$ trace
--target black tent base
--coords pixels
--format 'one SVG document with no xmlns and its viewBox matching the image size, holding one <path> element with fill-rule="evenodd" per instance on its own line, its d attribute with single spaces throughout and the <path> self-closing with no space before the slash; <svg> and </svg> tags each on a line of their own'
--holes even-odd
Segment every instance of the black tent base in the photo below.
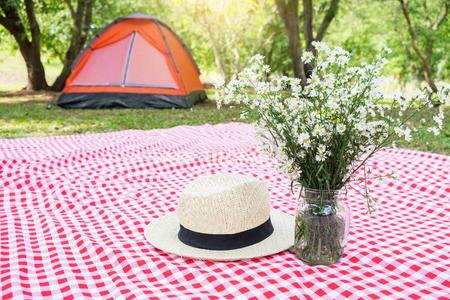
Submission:
<svg viewBox="0 0 450 300">
<path fill-rule="evenodd" d="M 189 108 L 196 103 L 200 102 L 208 98 L 203 90 L 201 91 L 194 91 L 187 95 L 174 95 L 152 94 L 115 93 L 61 93 L 56 104 L 64 108 L 84 108 L 88 109 L 111 108 Z"/>
</svg>

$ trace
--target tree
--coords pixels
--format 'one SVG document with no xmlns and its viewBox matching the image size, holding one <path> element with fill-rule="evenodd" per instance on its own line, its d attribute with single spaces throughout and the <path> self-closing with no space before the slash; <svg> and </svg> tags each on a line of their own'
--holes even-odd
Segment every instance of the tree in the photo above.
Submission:
<svg viewBox="0 0 450 300">
<path fill-rule="evenodd" d="M 301 60 L 302 48 L 300 37 L 299 18 L 299 0 L 276 0 L 276 5 L 280 16 L 283 22 L 289 41 L 288 48 L 289 55 L 291 58 L 294 74 L 295 77 L 301 78 L 304 83 L 311 72 L 311 66 L 303 64 Z M 303 0 L 303 24 L 302 28 L 303 34 L 303 42 L 307 51 L 314 51 L 312 44 L 313 41 L 321 41 L 323 38 L 329 26 L 336 15 L 338 8 L 339 0 L 330 0 L 327 4 L 325 13 L 320 24 L 314 24 L 314 11 L 313 0 Z M 314 27 L 317 27 L 316 34 L 314 34 Z M 323 9 L 323 4 L 319 10 Z"/>
<path fill-rule="evenodd" d="M 430 6 L 427 0 L 422 0 L 422 6 L 424 13 L 425 25 L 422 29 L 423 34 L 420 35 L 424 41 L 422 42 L 423 46 L 421 47 L 417 32 L 417 28 L 414 23 L 411 12 L 414 10 L 417 16 L 418 9 L 417 7 L 411 8 L 411 1 L 405 0 L 398 0 L 404 19 L 406 23 L 412 49 L 419 59 L 421 63 L 421 70 L 423 71 L 424 77 L 431 90 L 435 93 L 438 91 L 434 78 L 434 71 L 435 67 L 433 59 L 433 53 L 434 45 L 437 39 L 437 34 L 440 28 L 446 21 L 450 5 L 450 0 L 443 0 L 439 2 L 438 8 L 434 18 L 433 18 Z M 420 3 L 412 3 L 418 5 Z"/>
<path fill-rule="evenodd" d="M 287 2 L 284 0 L 276 0 L 276 3 L 279 14 L 283 21 L 288 38 L 288 53 L 291 58 L 294 75 L 295 76 L 305 81 L 306 77 L 303 63 L 301 61 L 301 57 L 302 53 L 299 34 L 299 28 L 298 5 L 298 0 L 287 0 Z"/>
<path fill-rule="evenodd" d="M 44 90 L 48 89 L 58 91 L 62 89 L 67 78 L 70 72 L 70 67 L 77 55 L 84 45 L 89 34 L 92 20 L 92 11 L 95 0 L 77 0 L 75 6 L 72 0 L 64 0 L 70 12 L 72 22 L 69 46 L 67 48 L 63 65 L 61 72 L 53 84 L 49 86 L 46 80 L 44 68 L 41 55 L 42 43 L 41 29 L 37 17 L 35 1 L 29 0 L 8 0 L 0 2 L 0 24 L 13 36 L 24 59 L 27 67 L 28 79 L 27 90 Z M 45 9 L 45 5 L 54 4 L 43 1 L 38 3 L 40 9 Z"/>
<path fill-rule="evenodd" d="M 47 89 L 48 86 L 46 82 L 44 67 L 41 60 L 40 49 L 41 39 L 39 26 L 35 14 L 33 1 L 29 0 L 25 0 L 24 3 L 19 3 L 12 1 L 4 1 L 0 2 L 0 7 L 2 14 L 0 14 L 0 24 L 13 35 L 18 45 L 20 52 L 24 59 L 26 64 L 28 75 L 28 82 L 27 89 L 32 90 L 36 90 Z M 18 10 L 23 9 L 26 11 L 27 24 L 23 23 Z M 26 27 L 30 29 L 28 33 Z"/>
<path fill-rule="evenodd" d="M 272 2 L 266 1 L 223 0 L 219 1 L 195 0 L 174 0 L 166 1 L 172 9 L 166 20 L 172 25 L 174 30 L 191 46 L 193 53 L 203 70 L 213 70 L 226 82 L 230 80 L 233 74 L 239 72 L 248 62 L 248 58 L 258 52 L 262 52 L 274 44 L 275 32 L 271 31 L 273 23 L 276 19 L 275 8 Z"/>
</svg>

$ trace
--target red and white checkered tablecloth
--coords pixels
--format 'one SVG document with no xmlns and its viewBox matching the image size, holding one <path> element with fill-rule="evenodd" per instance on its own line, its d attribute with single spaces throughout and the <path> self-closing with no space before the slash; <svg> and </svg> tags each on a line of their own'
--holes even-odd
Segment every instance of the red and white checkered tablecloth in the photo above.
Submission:
<svg viewBox="0 0 450 300">
<path fill-rule="evenodd" d="M 352 222 L 347 246 L 341 262 L 332 266 L 307 266 L 288 251 L 268 257 L 229 263 L 205 262 L 182 258 L 156 250 L 144 239 L 143 228 L 153 219 L 175 209 L 178 196 L 186 184 L 201 175 L 220 172 L 228 172 L 252 175 L 269 183 L 273 207 L 294 214 L 297 202 L 296 197 L 290 194 L 288 179 L 277 171 L 275 162 L 260 151 L 253 129 L 250 125 L 234 124 L 193 127 L 184 126 L 171 129 L 144 131 L 134 130 L 101 134 L 0 140 L 0 256 L 1 298 L 108 298 L 112 299 L 185 298 L 327 298 L 450 299 L 450 156 L 396 149 L 384 149 L 371 160 L 373 176 L 396 168 L 400 178 L 370 183 L 371 194 L 378 198 L 378 212 L 367 217 L 365 203 L 351 188 L 345 200 L 352 208 Z"/>
</svg>

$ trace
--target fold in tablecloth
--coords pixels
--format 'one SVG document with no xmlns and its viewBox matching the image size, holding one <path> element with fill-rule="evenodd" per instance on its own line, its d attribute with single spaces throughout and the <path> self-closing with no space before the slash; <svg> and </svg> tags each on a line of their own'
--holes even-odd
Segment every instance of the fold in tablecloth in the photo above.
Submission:
<svg viewBox="0 0 450 300">
<path fill-rule="evenodd" d="M 198 176 L 211 173 L 228 172 L 252 175 L 268 183 L 274 208 L 293 214 L 297 205 L 296 197 L 289 193 L 289 180 L 277 171 L 275 161 L 261 152 L 251 125 L 233 123 L 213 126 L 187 127 L 147 131 L 128 131 L 100 134 L 0 140 L 0 295 L 4 298 L 82 298 L 146 299 L 171 297 L 190 298 L 286 298 L 291 297 L 322 298 L 449 298 L 450 289 L 450 157 L 399 149 L 384 149 L 369 162 L 374 176 L 396 169 L 400 177 L 397 181 L 389 179 L 371 182 L 369 188 L 378 200 L 377 214 L 366 216 L 365 203 L 351 187 L 345 200 L 352 207 L 352 222 L 347 246 L 341 262 L 332 266 L 306 266 L 289 251 L 268 257 L 232 263 L 215 263 L 185 259 L 156 250 L 144 240 L 143 229 L 153 219 L 175 209 L 178 197 L 184 186 Z"/>
</svg>

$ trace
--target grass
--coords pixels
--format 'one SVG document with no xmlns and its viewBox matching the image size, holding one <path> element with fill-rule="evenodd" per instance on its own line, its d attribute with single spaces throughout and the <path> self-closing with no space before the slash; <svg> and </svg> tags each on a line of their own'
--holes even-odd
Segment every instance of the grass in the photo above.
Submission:
<svg viewBox="0 0 450 300">
<path fill-rule="evenodd" d="M 130 129 L 148 129 L 173 127 L 179 125 L 198 125 L 208 123 L 212 124 L 235 121 L 239 121 L 240 110 L 232 106 L 218 111 L 214 101 L 207 101 L 195 106 L 192 110 L 172 109 L 161 110 L 151 109 L 99 109 L 95 110 L 77 109 L 62 109 L 54 104 L 56 94 L 48 93 L 25 94 L 21 93 L 0 93 L 0 137 L 19 137 L 32 136 L 63 135 L 80 133 L 103 132 Z"/>
<path fill-rule="evenodd" d="M 9 138 L 31 136 L 64 135 L 82 133 L 103 132 L 130 129 L 141 129 L 145 130 L 157 128 L 167 128 L 182 125 L 198 125 L 207 123 L 214 124 L 235 121 L 241 121 L 239 117 L 240 113 L 239 107 L 226 107 L 218 111 L 213 101 L 209 100 L 196 106 L 190 110 L 171 109 L 167 110 L 141 109 L 107 109 L 97 110 L 63 109 L 54 104 L 54 100 L 57 94 L 49 93 L 30 93 L 16 92 L 12 93 L 4 92 L 0 94 L 0 136 Z M 412 143 L 400 142 L 396 146 L 446 154 L 450 154 L 450 108 L 445 109 L 446 119 L 442 134 L 437 137 L 426 131 L 427 125 L 432 123 L 432 114 L 429 110 L 422 112 L 414 117 L 411 122 L 418 128 L 417 136 Z M 427 120 L 425 125 L 419 121 L 423 118 Z"/>
<path fill-rule="evenodd" d="M 435 124 L 432 118 L 434 112 L 429 110 L 425 110 L 415 115 L 411 120 L 409 124 L 413 127 L 416 127 L 418 131 L 413 135 L 413 140 L 408 144 L 404 139 L 396 143 L 398 147 L 407 148 L 438 153 L 449 155 L 450 153 L 450 107 L 446 106 L 444 110 L 445 119 L 441 133 L 438 137 L 427 131 L 427 128 Z M 425 123 L 421 123 L 421 119 L 426 119 Z"/>
</svg>

